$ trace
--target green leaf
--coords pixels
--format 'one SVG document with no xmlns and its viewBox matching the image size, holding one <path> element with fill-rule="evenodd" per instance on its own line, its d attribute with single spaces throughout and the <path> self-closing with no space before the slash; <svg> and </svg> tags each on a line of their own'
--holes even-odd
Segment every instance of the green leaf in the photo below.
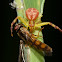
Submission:
<svg viewBox="0 0 62 62">
<path fill-rule="evenodd" d="M 39 12 L 43 13 L 43 9 L 45 0 L 24 0 L 24 2 L 25 10 L 29 8 L 36 8 Z"/>
<path fill-rule="evenodd" d="M 36 8 L 39 12 L 39 13 L 43 14 L 43 9 L 45 0 L 24 0 L 24 2 L 25 10 L 29 8 Z M 33 61 L 38 62 L 45 62 L 44 56 L 41 54 L 44 52 L 39 53 L 38 51 L 31 47 L 30 48 L 30 62 L 35 62 Z M 39 30 L 36 30 L 32 33 L 36 35 L 37 35 L 39 31 L 41 28 L 39 26 Z M 44 38 L 39 37 L 38 40 L 41 40 L 39 41 L 44 42 L 43 39 Z M 40 36 L 43 36 L 42 33 L 43 32 L 40 32 Z"/>
<path fill-rule="evenodd" d="M 25 13 L 25 10 L 29 8 L 36 8 L 39 12 L 39 13 L 43 14 L 43 9 L 45 0 L 22 0 L 24 1 L 20 0 L 15 0 L 16 4 L 17 2 L 17 8 L 19 5 L 19 8 L 21 8 L 22 4 L 24 7 L 24 9 L 20 9 L 16 9 L 17 13 L 18 16 L 22 16 L 23 17 Z M 45 62 L 44 55 L 43 56 L 43 52 L 44 51 L 40 52 L 39 51 L 32 47 L 25 48 L 25 45 L 24 48 L 25 58 L 26 62 Z M 41 28 L 39 26 L 39 30 L 34 30 L 33 34 L 37 35 L 39 31 Z M 40 37 L 36 39 L 41 40 L 39 41 L 44 42 L 42 37 L 40 39 Z M 40 32 L 40 36 L 44 36 L 43 35 L 42 32 Z"/>
</svg>

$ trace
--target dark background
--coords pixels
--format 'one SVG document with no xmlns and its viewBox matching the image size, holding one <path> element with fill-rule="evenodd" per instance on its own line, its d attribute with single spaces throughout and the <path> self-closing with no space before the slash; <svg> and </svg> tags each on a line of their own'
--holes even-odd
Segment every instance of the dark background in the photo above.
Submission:
<svg viewBox="0 0 62 62">
<path fill-rule="evenodd" d="M 2 38 L 3 42 L 3 47 L 2 45 L 3 49 L 2 55 L 3 55 L 2 59 L 3 57 L 2 61 L 5 62 L 17 62 L 18 58 L 19 48 L 18 50 L 19 46 L 19 39 L 14 37 L 12 38 L 10 34 L 10 27 L 11 23 L 16 16 L 17 16 L 16 11 L 16 10 L 11 8 L 11 6 L 9 6 L 9 4 L 12 0 L 7 1 L 9 0 L 5 0 L 3 4 L 3 19 L 2 23 L 3 21 L 2 26 L 2 30 L 3 34 L 2 32 L 3 37 L 2 35 L 3 40 Z M 58 62 L 56 61 L 60 62 L 61 54 L 62 44 L 61 46 L 62 36 L 61 37 L 62 33 L 57 30 L 56 30 L 52 27 L 48 25 L 49 26 L 44 26 L 43 34 L 45 43 L 49 45 L 53 48 L 53 55 L 50 57 L 46 56 L 45 58 L 46 62 Z M 57 0 L 46 0 L 44 7 L 44 11 L 42 19 L 42 21 L 46 22 L 48 22 L 46 21 L 51 22 L 57 25 L 61 28 L 62 28 L 61 16 L 60 18 L 61 14 L 60 16 L 61 11 L 60 13 L 61 7 L 60 0 L 59 1 Z"/>
</svg>

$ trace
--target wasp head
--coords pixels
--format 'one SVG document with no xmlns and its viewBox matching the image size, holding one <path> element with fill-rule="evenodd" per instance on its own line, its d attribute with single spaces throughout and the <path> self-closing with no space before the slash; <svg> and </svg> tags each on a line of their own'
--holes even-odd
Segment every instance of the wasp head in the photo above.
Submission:
<svg viewBox="0 0 62 62">
<path fill-rule="evenodd" d="M 17 30 L 21 28 L 22 26 L 23 28 L 22 24 L 16 24 L 14 28 L 14 30 Z"/>
</svg>

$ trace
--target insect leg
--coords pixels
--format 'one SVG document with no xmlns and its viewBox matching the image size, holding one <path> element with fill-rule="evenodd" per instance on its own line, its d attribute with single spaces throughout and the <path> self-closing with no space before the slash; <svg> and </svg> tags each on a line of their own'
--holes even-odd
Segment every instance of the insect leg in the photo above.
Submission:
<svg viewBox="0 0 62 62">
<path fill-rule="evenodd" d="M 11 35 L 13 38 L 13 33 L 12 35 L 13 30 L 13 26 L 17 21 L 18 18 L 27 28 L 28 26 L 28 25 L 25 21 L 21 16 L 17 16 L 13 21 L 11 24 Z"/>
<path fill-rule="evenodd" d="M 27 21 L 26 23 L 25 19 L 20 16 L 16 17 L 26 26 L 28 26 Z"/>
<path fill-rule="evenodd" d="M 38 32 L 37 38 L 39 37 L 43 37 L 41 36 L 39 36 L 40 31 L 42 31 L 44 28 L 45 27 L 41 28 L 42 29 Z"/>
<path fill-rule="evenodd" d="M 43 27 L 44 28 L 40 28 L 42 29 L 38 32 L 38 35 L 36 35 L 32 34 L 32 36 L 35 38 L 42 37 L 44 36 L 39 36 L 40 31 L 43 31 L 41 30 L 45 28 Z"/>
<path fill-rule="evenodd" d="M 50 22 L 41 22 L 43 23 L 35 24 L 35 27 L 38 27 L 46 25 L 50 25 L 56 29 L 58 29 L 61 33 L 62 31 L 62 29 L 61 29 L 57 26 L 54 24 Z"/>
<path fill-rule="evenodd" d="M 11 24 L 11 35 L 13 38 L 13 26 L 17 21 L 17 17 L 16 17 Z"/>
</svg>

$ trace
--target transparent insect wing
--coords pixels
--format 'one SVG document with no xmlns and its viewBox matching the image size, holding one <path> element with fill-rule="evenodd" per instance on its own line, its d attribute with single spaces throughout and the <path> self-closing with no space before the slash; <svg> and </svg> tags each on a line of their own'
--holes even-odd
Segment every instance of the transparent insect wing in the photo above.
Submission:
<svg viewBox="0 0 62 62">
<path fill-rule="evenodd" d="M 25 59 L 23 46 L 23 42 L 24 41 L 20 40 L 19 52 L 19 55 L 18 62 L 26 62 Z"/>
</svg>

